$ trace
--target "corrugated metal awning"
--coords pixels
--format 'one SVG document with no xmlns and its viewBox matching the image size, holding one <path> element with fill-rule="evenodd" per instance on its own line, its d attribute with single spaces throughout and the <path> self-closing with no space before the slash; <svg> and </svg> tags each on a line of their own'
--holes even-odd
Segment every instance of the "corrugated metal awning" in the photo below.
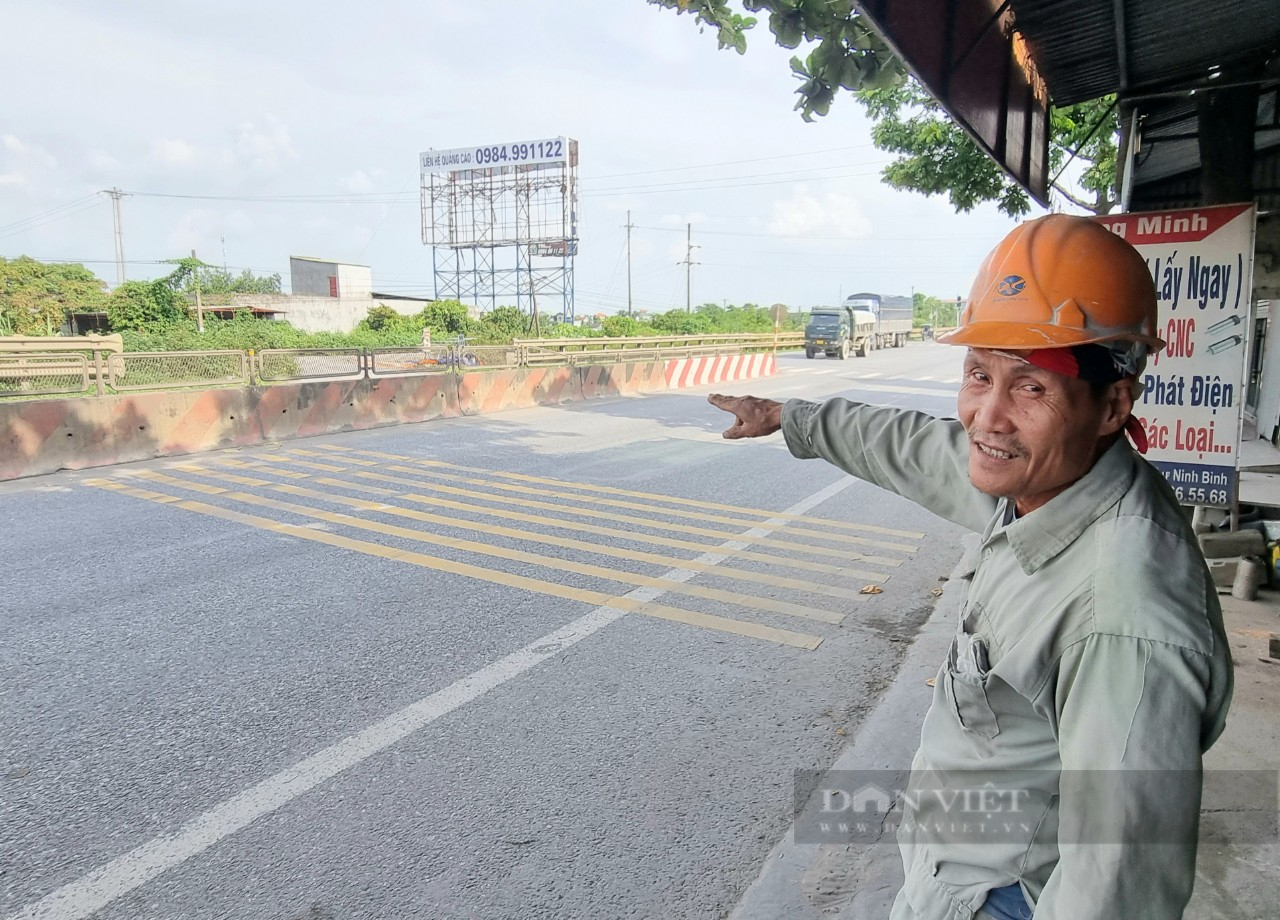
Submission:
<svg viewBox="0 0 1280 920">
<path fill-rule="evenodd" d="M 1015 26 L 1027 41 L 1055 105 L 1065 106 L 1115 93 L 1137 95 L 1185 86 L 1208 77 L 1216 69 L 1231 71 L 1260 65 L 1280 51 L 1280 3 L 1275 0 L 1215 0 L 1213 4 L 1192 0 L 1010 0 Z"/>
</svg>

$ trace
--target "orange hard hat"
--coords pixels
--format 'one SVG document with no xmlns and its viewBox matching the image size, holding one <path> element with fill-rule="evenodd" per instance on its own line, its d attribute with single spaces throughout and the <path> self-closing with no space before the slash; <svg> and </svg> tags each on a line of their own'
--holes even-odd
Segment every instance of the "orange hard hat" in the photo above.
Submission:
<svg viewBox="0 0 1280 920">
<path fill-rule="evenodd" d="M 1082 217 L 1050 215 L 1021 224 L 1003 239 L 982 264 L 956 329 L 939 338 L 940 342 L 977 348 L 1029 350 L 1121 341 L 1140 342 L 1157 351 L 1166 344 L 1157 336 L 1157 301 L 1153 280 L 1143 257 L 1128 243 L 1097 222 Z"/>
</svg>

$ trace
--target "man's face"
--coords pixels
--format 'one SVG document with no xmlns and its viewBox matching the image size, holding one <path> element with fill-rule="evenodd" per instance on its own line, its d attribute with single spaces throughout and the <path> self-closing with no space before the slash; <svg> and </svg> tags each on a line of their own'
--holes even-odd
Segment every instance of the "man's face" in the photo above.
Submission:
<svg viewBox="0 0 1280 920">
<path fill-rule="evenodd" d="M 972 348 L 966 356 L 963 381 L 958 398 L 958 414 L 969 436 L 969 477 L 976 488 L 990 495 L 1015 498 L 1019 515 L 1031 512 L 1074 483 L 1089 470 L 1105 445 L 1099 440 L 1121 429 L 1133 404 L 1126 386 L 1113 386 L 1105 398 L 1094 398 L 1088 383 L 1036 367 L 1000 353 Z"/>
</svg>

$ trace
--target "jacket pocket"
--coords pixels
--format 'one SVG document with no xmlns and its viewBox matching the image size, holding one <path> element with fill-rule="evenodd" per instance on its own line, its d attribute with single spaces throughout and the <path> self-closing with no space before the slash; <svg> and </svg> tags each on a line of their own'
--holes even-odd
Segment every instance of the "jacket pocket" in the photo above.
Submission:
<svg viewBox="0 0 1280 920">
<path fill-rule="evenodd" d="M 958 665 L 957 655 L 967 653 L 957 651 L 962 637 L 958 636 L 953 642 L 947 661 L 947 672 L 944 684 L 948 698 L 963 729 L 988 741 L 993 739 L 1000 734 L 999 723 L 987 697 L 987 683 L 990 675 L 985 668 L 964 667 Z"/>
</svg>

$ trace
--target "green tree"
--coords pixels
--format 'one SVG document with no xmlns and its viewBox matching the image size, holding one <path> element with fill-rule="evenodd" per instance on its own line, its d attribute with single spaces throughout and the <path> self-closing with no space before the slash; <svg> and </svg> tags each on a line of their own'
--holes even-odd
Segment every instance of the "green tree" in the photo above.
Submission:
<svg viewBox="0 0 1280 920">
<path fill-rule="evenodd" d="M 526 336 L 530 329 L 531 318 L 516 306 L 501 306 L 487 312 L 481 318 L 481 324 L 486 332 L 495 338 L 507 341 Z"/>
<path fill-rule="evenodd" d="M 949 327 L 957 324 L 957 311 L 955 302 L 945 302 L 937 297 L 918 292 L 913 295 L 913 326 L 918 327 L 928 324 L 938 327 Z"/>
<path fill-rule="evenodd" d="M 110 325 L 116 331 L 146 331 L 149 327 L 177 323 L 190 317 L 190 306 L 183 292 L 205 264 L 194 258 L 182 258 L 169 261 L 176 267 L 169 275 L 150 281 L 128 281 L 116 288 L 107 302 L 106 308 Z"/>
<path fill-rule="evenodd" d="M 675 309 L 656 315 L 649 321 L 652 328 L 660 334 L 671 335 L 682 335 L 705 334 L 712 331 L 706 314 L 701 312 L 688 312 L 682 309 Z"/>
<path fill-rule="evenodd" d="M 42 263 L 24 256 L 10 261 L 0 256 L 0 327 L 21 335 L 56 335 L 64 323 L 68 310 L 89 311 L 100 310 L 106 301 L 105 284 L 81 264 Z"/>
<path fill-rule="evenodd" d="M 899 155 L 881 174 L 888 185 L 929 195 L 946 194 L 957 211 L 967 211 L 988 200 L 1013 217 L 1030 211 L 1030 197 L 1001 170 L 908 72 L 850 0 L 740 0 L 747 12 L 767 13 L 769 26 L 777 43 L 786 48 L 811 47 L 806 57 L 792 57 L 791 70 L 799 80 L 797 108 L 805 120 L 827 114 L 840 89 L 854 92 L 873 121 L 872 139 L 877 148 Z M 1110 97 L 1050 111 L 1050 171 L 1055 174 L 1072 154 L 1082 166 L 1078 180 L 1083 197 L 1056 186 L 1054 190 L 1079 207 L 1102 214 L 1116 205 L 1115 164 L 1119 125 Z M 701 29 L 714 29 L 720 47 L 746 53 L 746 33 L 758 22 L 733 10 L 730 0 L 647 0 L 653 4 L 693 16 Z"/>
<path fill-rule="evenodd" d="M 184 297 L 161 279 L 153 281 L 127 281 L 112 292 L 106 304 L 106 310 L 111 328 L 116 331 L 146 331 L 150 328 L 176 323 L 189 318 L 189 307 Z"/>
<path fill-rule="evenodd" d="M 471 327 L 467 306 L 456 300 L 442 300 L 429 303 L 419 314 L 423 327 L 430 328 L 435 335 L 465 335 Z"/>
<path fill-rule="evenodd" d="M 199 263 L 184 283 L 183 289 L 186 294 L 193 297 L 198 283 L 201 295 L 217 298 L 237 294 L 282 294 L 282 277 L 277 273 L 259 276 L 246 268 L 236 275 L 217 267 Z"/>
<path fill-rule="evenodd" d="M 406 324 L 407 318 L 393 309 L 381 304 L 377 304 L 369 310 L 364 319 L 363 318 L 357 327 L 376 332 L 392 329 Z"/>
<path fill-rule="evenodd" d="M 652 329 L 634 318 L 623 314 L 617 314 L 605 318 L 601 324 L 601 330 L 604 336 L 611 337 L 637 337 L 652 333 Z"/>
</svg>

